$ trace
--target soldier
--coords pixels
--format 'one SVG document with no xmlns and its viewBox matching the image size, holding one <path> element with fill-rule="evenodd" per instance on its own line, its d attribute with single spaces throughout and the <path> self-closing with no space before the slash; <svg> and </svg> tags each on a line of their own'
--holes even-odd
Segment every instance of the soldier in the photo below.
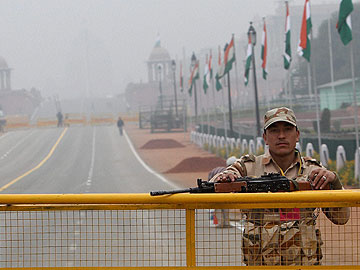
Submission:
<svg viewBox="0 0 360 270">
<path fill-rule="evenodd" d="M 246 218 L 242 247 L 243 258 L 245 265 L 320 265 L 322 257 L 321 248 L 322 242 L 320 232 L 316 227 L 316 219 L 319 213 L 313 208 L 295 209 L 253 209 L 244 211 Z M 333 189 L 344 189 L 336 173 L 328 170 L 313 158 L 302 157 L 295 147 L 301 133 L 298 129 L 294 112 L 285 107 L 269 110 L 264 117 L 264 125 L 263 138 L 270 150 L 261 156 L 246 155 L 237 160 L 224 171 L 214 176 L 211 180 L 217 182 L 232 181 L 241 176 L 250 176 L 259 177 L 264 174 L 271 173 L 279 173 L 290 179 L 311 181 L 314 189 L 323 189 L 328 185 Z M 348 221 L 350 216 L 350 208 L 342 207 L 340 208 L 326 208 L 322 209 L 327 218 L 335 224 L 342 225 Z"/>
<path fill-rule="evenodd" d="M 117 121 L 117 126 L 119 130 L 120 135 L 122 136 L 123 134 L 123 130 L 124 122 L 121 118 L 120 115 Z"/>
<path fill-rule="evenodd" d="M 61 111 L 58 111 L 58 114 L 57 112 L 56 116 L 58 120 L 57 127 L 62 127 L 63 125 L 63 115 Z"/>
</svg>

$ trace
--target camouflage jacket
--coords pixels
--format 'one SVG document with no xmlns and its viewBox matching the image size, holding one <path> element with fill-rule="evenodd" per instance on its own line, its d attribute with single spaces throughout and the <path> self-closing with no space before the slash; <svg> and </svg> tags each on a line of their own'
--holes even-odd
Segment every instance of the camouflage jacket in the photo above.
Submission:
<svg viewBox="0 0 360 270">
<path fill-rule="evenodd" d="M 321 247 L 322 243 L 320 232 L 316 227 L 317 211 L 313 208 L 305 208 L 303 209 L 255 209 L 243 210 L 246 215 L 246 220 L 243 235 L 243 250 L 244 262 L 248 265 L 315 265 L 321 263 Z M 238 177 L 243 176 L 251 176 L 258 177 L 267 173 L 280 173 L 279 168 L 272 158 L 270 154 L 268 153 L 259 156 L 249 155 L 245 155 L 229 166 L 226 169 L 223 173 L 232 173 Z M 295 160 L 284 173 L 287 178 L 298 180 L 307 180 L 310 173 L 315 167 L 322 167 L 322 165 L 314 159 L 307 157 L 302 157 L 299 152 L 295 152 L 297 156 Z M 328 218 L 335 224 L 345 224 L 349 217 L 347 208 L 327 208 L 322 210 Z M 343 189 L 342 185 L 336 173 L 337 179 L 332 185 L 332 189 Z M 219 174 L 212 178 L 213 181 Z"/>
</svg>

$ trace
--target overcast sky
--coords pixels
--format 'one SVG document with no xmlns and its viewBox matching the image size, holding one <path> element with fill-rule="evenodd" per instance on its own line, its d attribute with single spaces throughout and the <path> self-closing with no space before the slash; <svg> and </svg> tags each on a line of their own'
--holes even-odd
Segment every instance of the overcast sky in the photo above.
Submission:
<svg viewBox="0 0 360 270">
<path fill-rule="evenodd" d="M 237 36 L 246 34 L 250 20 L 272 14 L 282 1 L 274 0 L 106 0 L 2 0 L 0 11 L 0 30 L 1 34 L 0 55 L 5 58 L 9 66 L 13 69 L 12 84 L 14 89 L 35 87 L 41 90 L 43 96 L 59 94 L 60 98 L 77 97 L 85 95 L 87 87 L 97 96 L 122 93 L 128 82 L 148 81 L 145 63 L 155 43 L 158 32 L 160 35 L 161 45 L 168 49 L 171 57 L 182 57 L 182 48 L 185 47 L 188 55 L 205 47 L 215 47 L 229 41 L 233 32 Z M 289 2 L 303 4 L 303 0 Z M 330 0 L 317 2 L 335 2 Z"/>
</svg>

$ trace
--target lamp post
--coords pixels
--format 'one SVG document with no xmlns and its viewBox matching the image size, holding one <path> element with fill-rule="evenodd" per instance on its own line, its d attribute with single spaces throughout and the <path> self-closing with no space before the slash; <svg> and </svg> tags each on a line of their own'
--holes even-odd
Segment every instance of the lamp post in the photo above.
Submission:
<svg viewBox="0 0 360 270">
<path fill-rule="evenodd" d="M 260 124 L 259 110 L 258 97 L 257 84 L 256 75 L 255 56 L 254 52 L 254 48 L 256 44 L 256 33 L 255 29 L 252 24 L 252 22 L 250 22 L 250 26 L 247 33 L 248 37 L 251 41 L 252 51 L 253 74 L 254 84 L 255 97 L 256 117 L 256 133 L 257 137 L 261 137 Z"/>
<path fill-rule="evenodd" d="M 197 126 L 198 122 L 198 118 L 197 103 L 197 98 L 196 87 L 196 83 L 191 82 L 193 83 L 194 91 L 195 113 L 195 123 Z M 194 70 L 197 60 L 197 59 L 194 52 L 193 53 L 191 59 L 191 63 L 192 71 Z"/>
<path fill-rule="evenodd" d="M 176 81 L 176 74 L 175 76 L 176 68 L 176 64 L 175 60 L 172 60 L 172 65 L 171 65 L 173 73 L 173 82 L 174 90 L 175 104 L 176 120 L 178 117 L 178 113 L 177 98 Z"/>
<path fill-rule="evenodd" d="M 158 64 L 158 68 L 159 82 L 159 87 L 160 97 L 159 95 L 160 103 L 160 108 L 163 109 L 162 90 L 162 86 L 161 75 L 162 71 L 161 73 L 162 69 L 161 64 Z"/>
</svg>

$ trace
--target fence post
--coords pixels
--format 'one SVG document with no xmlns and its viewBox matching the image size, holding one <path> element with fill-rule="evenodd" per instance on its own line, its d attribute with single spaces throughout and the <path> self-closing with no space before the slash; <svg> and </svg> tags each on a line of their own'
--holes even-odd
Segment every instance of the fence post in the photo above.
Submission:
<svg viewBox="0 0 360 270">
<path fill-rule="evenodd" d="M 195 234 L 195 209 L 186 209 L 186 263 L 187 267 L 195 267 L 196 265 L 196 258 L 195 241 L 196 243 Z"/>
</svg>

